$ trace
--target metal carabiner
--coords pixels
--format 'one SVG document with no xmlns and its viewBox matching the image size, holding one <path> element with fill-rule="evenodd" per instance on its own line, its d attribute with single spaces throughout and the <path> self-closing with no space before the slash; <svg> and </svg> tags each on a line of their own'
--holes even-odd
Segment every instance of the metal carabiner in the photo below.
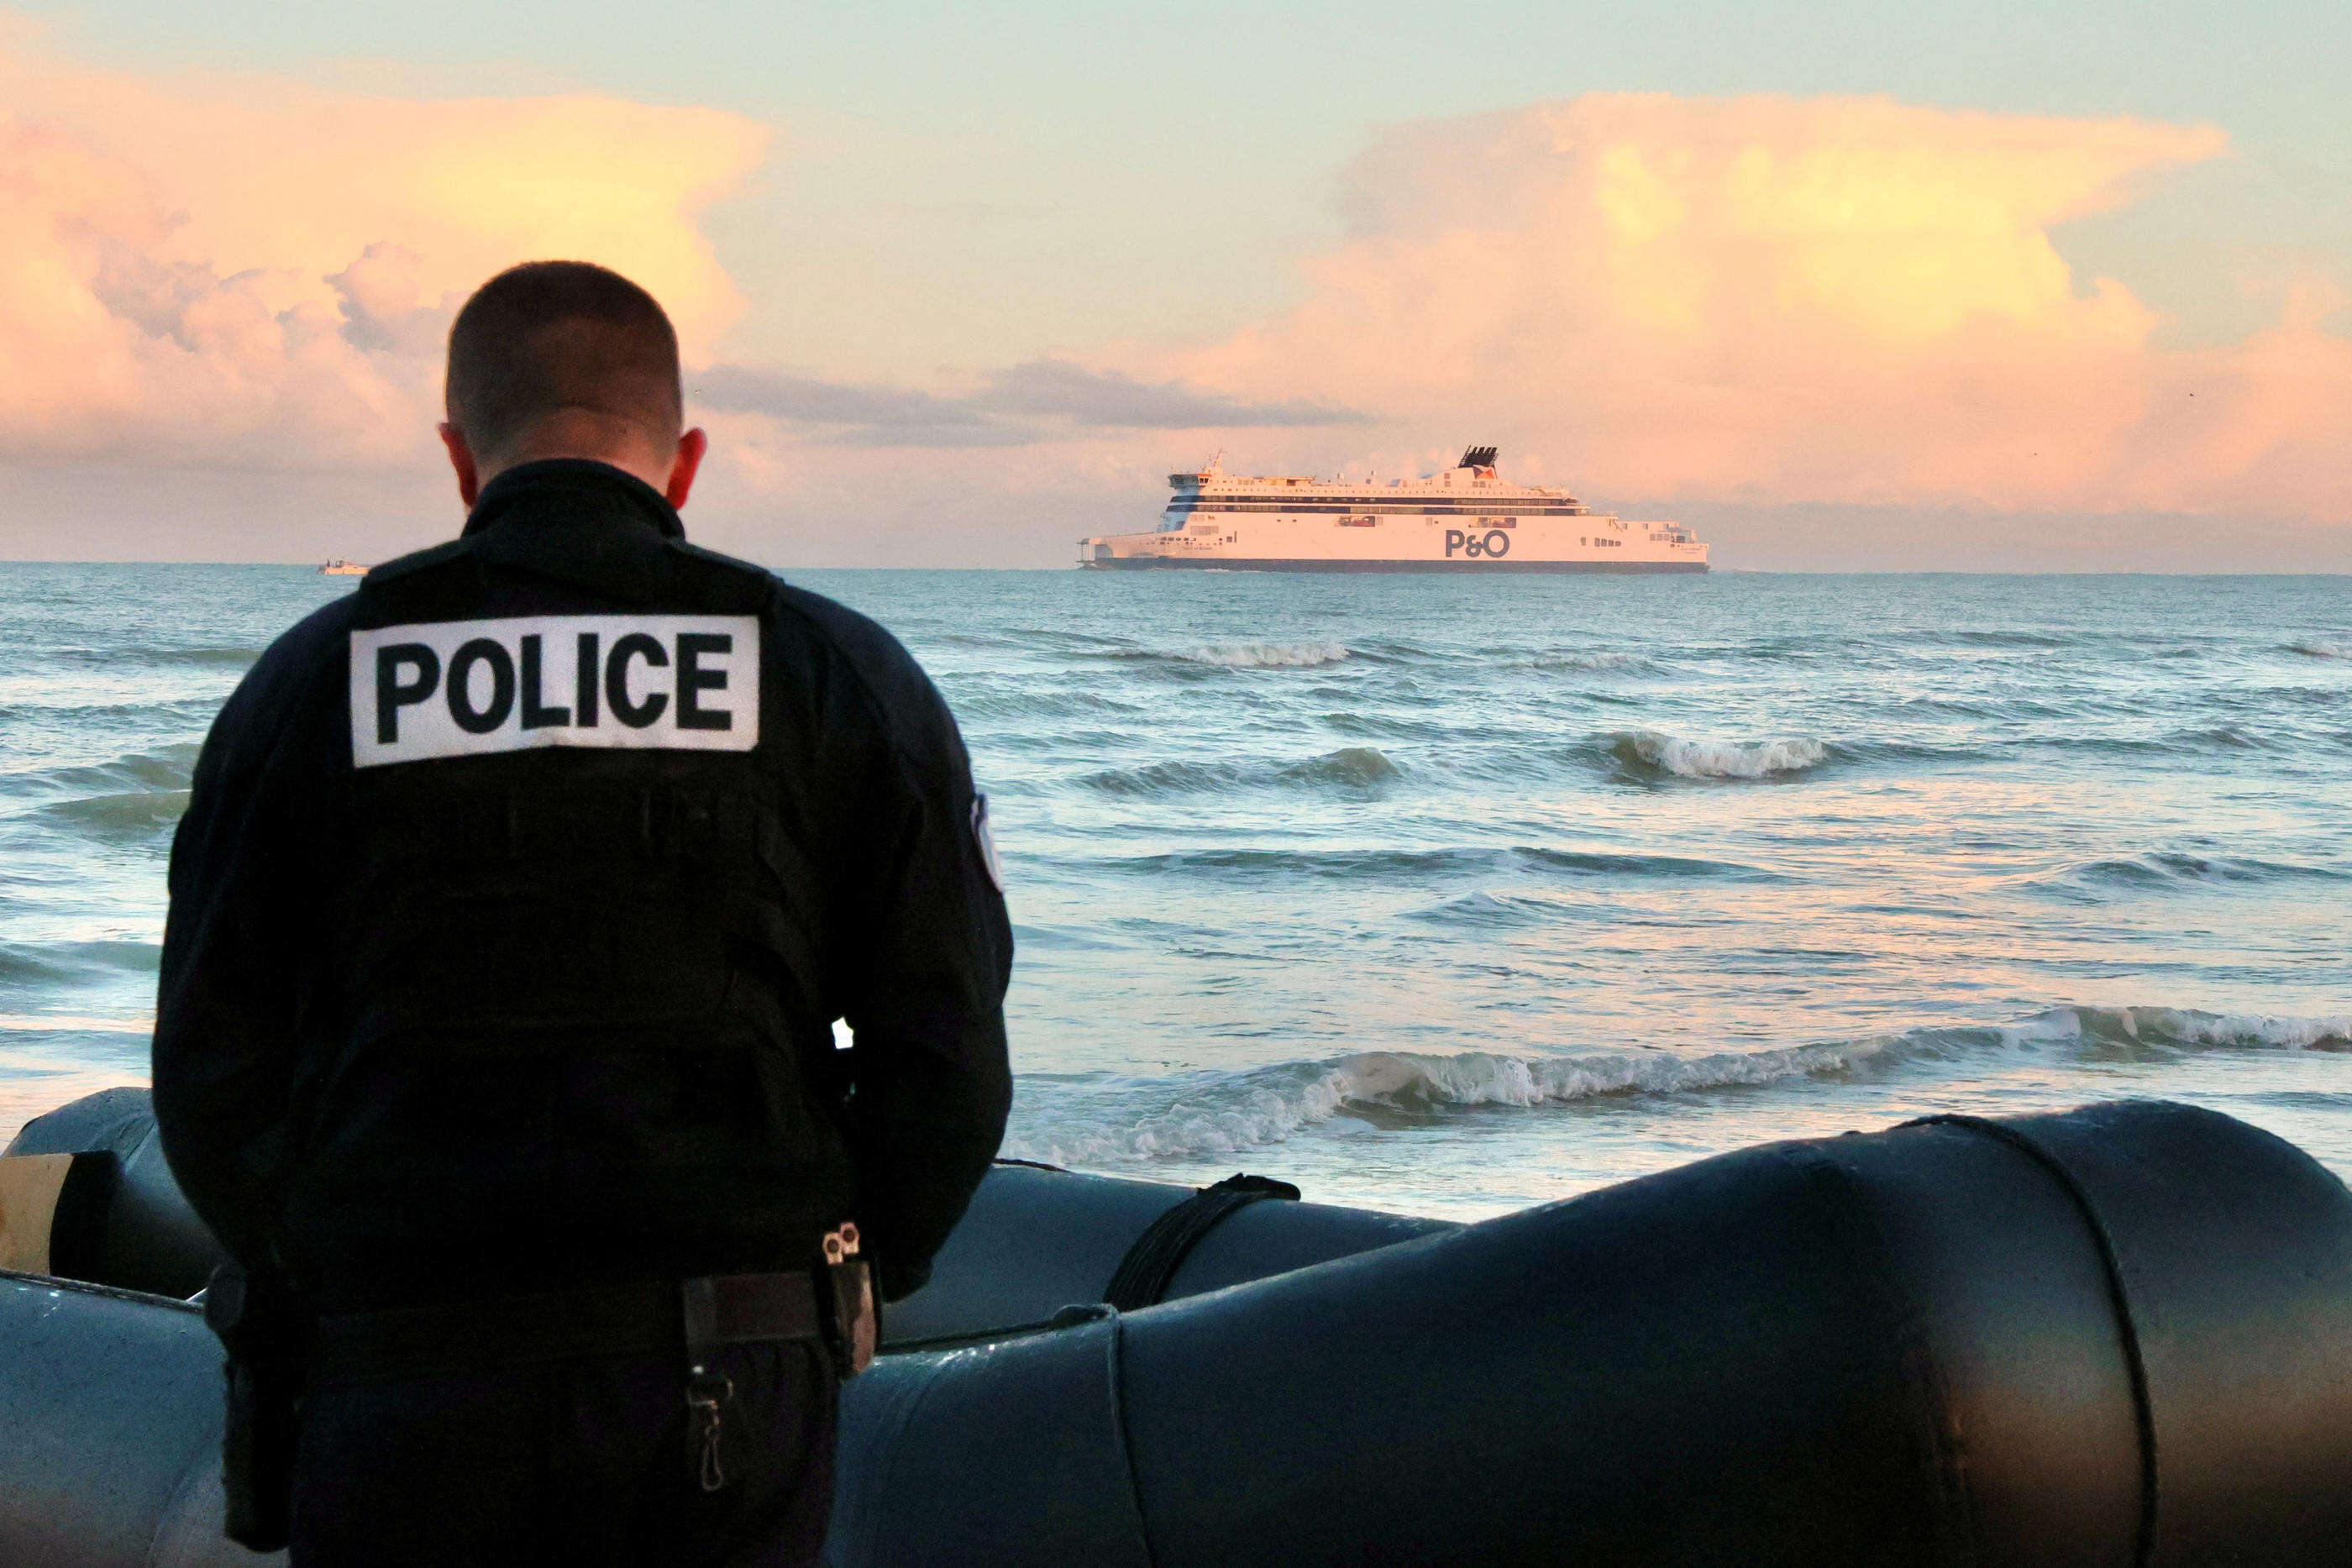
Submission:
<svg viewBox="0 0 2352 1568">
<path fill-rule="evenodd" d="M 703 1375 L 699 1367 L 695 1369 L 696 1375 L 685 1391 L 695 1438 L 699 1448 L 699 1480 L 703 1492 L 715 1492 L 723 1487 L 725 1479 L 720 1461 L 719 1446 L 721 1422 L 720 1406 L 734 1394 L 730 1378 Z"/>
</svg>

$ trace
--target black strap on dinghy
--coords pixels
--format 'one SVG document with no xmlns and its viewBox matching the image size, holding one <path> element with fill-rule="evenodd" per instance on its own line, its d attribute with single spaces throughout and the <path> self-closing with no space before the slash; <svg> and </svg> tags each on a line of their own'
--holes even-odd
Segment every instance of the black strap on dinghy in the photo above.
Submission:
<svg viewBox="0 0 2352 1568">
<path fill-rule="evenodd" d="M 1187 1255 L 1234 1211 L 1265 1199 L 1299 1200 L 1300 1189 L 1294 1185 L 1262 1176 L 1239 1174 L 1201 1189 L 1159 1216 L 1129 1246 L 1105 1289 L 1103 1301 L 1123 1312 L 1160 1303 Z"/>
</svg>

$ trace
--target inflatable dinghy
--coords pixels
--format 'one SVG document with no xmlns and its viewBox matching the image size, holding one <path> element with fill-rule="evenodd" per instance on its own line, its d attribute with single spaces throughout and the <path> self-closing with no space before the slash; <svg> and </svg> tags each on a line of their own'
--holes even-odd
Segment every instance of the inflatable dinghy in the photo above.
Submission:
<svg viewBox="0 0 2352 1568">
<path fill-rule="evenodd" d="M 1087 1176 L 1009 1160 L 991 1169 L 957 1230 L 935 1260 L 930 1282 L 885 1313 L 886 1348 L 943 1344 L 1043 1322 L 1069 1304 L 1108 1301 L 1129 1311 L 1454 1228 L 1445 1221 L 1300 1202 L 1297 1187 L 1245 1176 L 1201 1191 L 1169 1184 Z M 6 1149 L 9 1155 L 74 1155 L 86 1169 L 79 1202 L 62 1206 L 56 1244 L 68 1260 L 44 1271 L 129 1290 L 184 1298 L 198 1291 L 225 1254 L 181 1195 L 164 1160 L 147 1090 L 123 1087 L 89 1095 L 30 1122 Z"/>
<path fill-rule="evenodd" d="M 2279 1139 L 2210 1111 L 2141 1102 L 2001 1121 L 1937 1117 L 1875 1134 L 1769 1145 L 1473 1226 L 1448 1228 L 1129 1312 L 1103 1304 L 959 1348 L 893 1354 L 845 1389 L 831 1560 L 845 1568 L 928 1563 L 1181 1568 L 1335 1563 L 1916 1564 L 2342 1564 L 2352 1535 L 2352 1197 L 2336 1177 Z M 0 1281 L 0 1560 L 72 1566 L 254 1563 L 217 1537 L 217 1350 L 191 1309 L 154 1296 L 16 1273 Z M 1039 1194 L 1019 1219 L 1009 1201 L 987 1245 L 1052 1257 L 1057 1192 L 1098 1221 L 1091 1179 L 1033 1171 L 1004 1189 Z M 1275 1200 L 1230 1209 L 1193 1250 L 1234 1239 Z M 1033 1310 L 1010 1285 L 994 1307 L 940 1323 Z"/>
</svg>

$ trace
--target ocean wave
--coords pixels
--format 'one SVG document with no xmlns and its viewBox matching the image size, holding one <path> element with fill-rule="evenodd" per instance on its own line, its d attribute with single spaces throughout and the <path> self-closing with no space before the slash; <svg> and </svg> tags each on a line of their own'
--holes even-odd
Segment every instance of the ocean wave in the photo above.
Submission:
<svg viewBox="0 0 2352 1568">
<path fill-rule="evenodd" d="M 2013 1024 L 1946 1026 L 1794 1047 L 1695 1054 L 1633 1051 L 1570 1056 L 1524 1056 L 1480 1051 L 1448 1054 L 1380 1051 L 1231 1071 L 1198 1071 L 1163 1078 L 1021 1078 L 1006 1155 L 1068 1166 L 1117 1166 L 1231 1155 L 1278 1143 L 1334 1119 L 1350 1117 L 1384 1125 L 1492 1107 L 1517 1109 L 1743 1089 L 1800 1088 L 1808 1081 L 1960 1061 L 2005 1051 L 2115 1060 L 2226 1050 L 2352 1052 L 2352 1016 L 2298 1019 L 2153 1008 L 2056 1008 Z"/>
<path fill-rule="evenodd" d="M 1184 662 L 1234 668 L 1315 667 L 1342 662 L 1351 657 L 1352 650 L 1341 644 L 1325 642 L 1239 644 L 1199 647 L 1172 656 Z"/>
<path fill-rule="evenodd" d="M 133 840 L 149 838 L 174 826 L 185 810 L 191 791 L 179 789 L 90 796 L 49 802 L 37 809 L 39 817 L 68 824 L 77 830 L 101 840 Z"/>
<path fill-rule="evenodd" d="M 47 656 L 65 662 L 90 665 L 180 665 L 244 667 L 255 664 L 264 650 L 247 646 L 189 645 L 154 646 L 124 645 L 110 647 L 71 647 L 46 650 Z"/>
<path fill-rule="evenodd" d="M 2266 750 L 2275 748 L 2274 742 L 2234 724 L 2179 732 L 2165 737 L 2166 743 L 2179 748 L 2190 750 L 2209 748 Z"/>
<path fill-rule="evenodd" d="M 2352 659 L 2352 647 L 2328 640 L 2311 638 L 2296 640 L 2286 645 L 2285 651 L 2312 658 L 2334 660 Z"/>
<path fill-rule="evenodd" d="M 1947 632 L 1922 632 L 1907 640 L 1929 645 L 1972 647 L 2045 649 L 2071 646 L 2083 639 L 2066 634 L 2017 630 L 1976 630 Z"/>
<path fill-rule="evenodd" d="M 90 798 L 185 790 L 190 785 L 200 746 L 188 743 L 164 746 L 100 763 L 31 769 L 0 775 L 0 795 Z"/>
<path fill-rule="evenodd" d="M 1524 845 L 1507 852 L 1514 860 L 1529 866 L 1589 875 L 1618 875 L 1768 881 L 1784 880 L 1779 873 L 1746 864 L 1692 857 L 1574 851 Z"/>
<path fill-rule="evenodd" d="M 1320 1061 L 1286 1063 L 1243 1071 L 1192 1073 L 1174 1080 L 1116 1081 L 1102 1085 L 1066 1085 L 1034 1115 L 1021 1091 L 1006 1153 L 1064 1166 L 1117 1165 L 1236 1153 L 1276 1143 L 1336 1117 L 1373 1112 L 1442 1114 L 1447 1111 L 1488 1106 L 1526 1107 L 1611 1095 L 1711 1089 L 1846 1069 L 1865 1045 L 1684 1057 L 1656 1054 L 1533 1059 L 1479 1051 L 1451 1055 L 1392 1051 L 1364 1052 Z"/>
<path fill-rule="evenodd" d="M 1569 651 L 1535 656 L 1527 662 L 1528 667 L 1538 670 L 1567 670 L 1601 673 L 1639 672 L 1653 673 L 1662 668 L 1656 661 L 1644 655 L 1612 650 Z"/>
<path fill-rule="evenodd" d="M 1655 673 L 1664 668 L 1653 655 L 1622 649 L 1530 648 L 1517 645 L 1493 645 L 1474 648 L 1465 654 L 1433 654 L 1424 656 L 1454 661 L 1466 658 L 1481 669 L 1528 669 L 1541 672 L 1568 671 L 1586 673 Z"/>
<path fill-rule="evenodd" d="M 0 720 L 38 723 L 70 734 L 86 735 L 101 727 L 139 729 L 143 731 L 203 729 L 220 708 L 224 698 L 217 692 L 186 697 L 115 702 L 85 700 L 79 692 L 64 692 L 62 701 L 26 700 L 0 703 Z"/>
<path fill-rule="evenodd" d="M 159 943 L 117 939 L 56 943 L 0 941 L 0 980 L 50 984 L 88 980 L 127 973 L 154 972 L 161 957 Z"/>
<path fill-rule="evenodd" d="M 1406 917 L 1432 924 L 1474 929 L 1492 929 L 1553 925 L 1580 913 L 1576 907 L 1549 897 L 1522 890 L 1479 888 L 1444 899 L 1432 906 L 1409 912 Z"/>
<path fill-rule="evenodd" d="M 988 692 L 952 696 L 950 705 L 958 719 L 968 722 L 976 718 L 1024 718 L 1087 716 L 1101 714 L 1130 715 L 1143 711 L 1141 705 L 1089 692 L 1030 690 L 1007 692 Z"/>
<path fill-rule="evenodd" d="M 1149 799 L 1268 787 L 1325 789 L 1358 791 L 1379 788 L 1403 777 L 1404 770 L 1383 752 L 1370 747 L 1349 747 L 1314 758 L 1286 763 L 1164 761 L 1138 768 L 1108 769 L 1085 776 L 1079 782 L 1091 789 L 1115 796 Z"/>
<path fill-rule="evenodd" d="M 1806 771 L 1828 760 L 1832 753 L 1822 742 L 1802 737 L 1754 742 L 1681 739 L 1652 729 L 1617 731 L 1604 737 L 1605 751 L 1622 769 L 1643 776 L 1669 775 L 1692 779 L 1761 779 L 1771 775 Z"/>
<path fill-rule="evenodd" d="M 2102 711 L 2095 701 L 2062 689 L 2039 696 L 2024 695 L 2012 688 L 1997 694 L 1986 693 L 1972 698 L 1947 695 L 1909 696 L 1890 705 L 1898 710 L 1916 711 L 1976 719 L 2014 722 L 2042 719 L 2077 720 Z"/>
<path fill-rule="evenodd" d="M 2153 852 L 2132 857 L 2098 859 L 2072 866 L 2052 877 L 2032 879 L 2042 884 L 2103 884 L 2138 888 L 2158 887 L 2179 883 L 2263 883 L 2297 881 L 2352 881 L 2352 869 L 2304 865 L 2242 857 L 2208 857 L 2172 852 Z"/>
<path fill-rule="evenodd" d="M 1223 874 L 1245 879 L 1272 875 L 1297 875 L 1413 884 L 1443 878 L 1555 873 L 1575 877 L 1690 879 L 1765 882 L 1787 880 L 1780 873 L 1751 865 L 1692 857 L 1577 851 L 1541 846 L 1418 849 L 1271 849 L 1231 848 L 1174 852 L 1088 862 L 1109 869 L 1150 873 Z"/>
<path fill-rule="evenodd" d="M 2039 752 L 2079 752 L 2122 757 L 2141 756 L 2171 756 L 2224 751 L 2275 751 L 2287 748 L 2284 743 L 2233 723 L 2202 727 L 2179 729 L 2157 735 L 2120 735 L 2088 733 L 2060 733 L 2024 737 L 2002 744 Z"/>
<path fill-rule="evenodd" d="M 1369 738 L 1439 740 L 1455 737 L 1457 731 L 1439 721 L 1341 711 L 1321 714 L 1321 722 L 1339 734 Z"/>
<path fill-rule="evenodd" d="M 1028 923 L 1016 923 L 1013 927 L 1017 951 L 1031 955 L 1041 950 L 1083 951 L 1118 951 L 1129 947 L 1127 943 L 1105 939 L 1097 935 L 1064 926 Z"/>
<path fill-rule="evenodd" d="M 2151 1007 L 2116 1009 L 2081 1007 L 2053 1009 L 2032 1020 L 2045 1038 L 2071 1039 L 2088 1049 L 2134 1047 L 2164 1053 L 2213 1049 L 2294 1050 L 2352 1054 L 2352 1014 L 2304 1017 L 2256 1014 L 2220 1014 L 2193 1009 Z"/>
<path fill-rule="evenodd" d="M 975 631 L 966 628 L 944 632 L 927 631 L 908 637 L 908 641 L 959 648 L 1041 650 L 1083 654 L 1128 652 L 1135 648 L 1131 638 L 1090 633 L 1062 627 L 1037 628 L 1010 627 L 993 631 Z M 909 623 L 902 619 L 892 623 L 904 632 L 908 630 Z"/>
</svg>

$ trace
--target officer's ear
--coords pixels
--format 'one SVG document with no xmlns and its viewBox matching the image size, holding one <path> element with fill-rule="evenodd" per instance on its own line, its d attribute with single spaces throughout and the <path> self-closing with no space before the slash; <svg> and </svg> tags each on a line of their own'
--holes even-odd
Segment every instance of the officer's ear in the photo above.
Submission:
<svg viewBox="0 0 2352 1568">
<path fill-rule="evenodd" d="M 688 428 L 681 435 L 665 487 L 665 497 L 673 510 L 682 508 L 687 501 L 700 465 L 708 451 L 708 437 L 702 428 Z"/>
<path fill-rule="evenodd" d="M 479 491 L 479 476 L 478 461 L 461 432 L 453 423 L 442 423 L 436 427 L 456 474 L 461 501 L 469 509 L 477 503 Z"/>
</svg>

